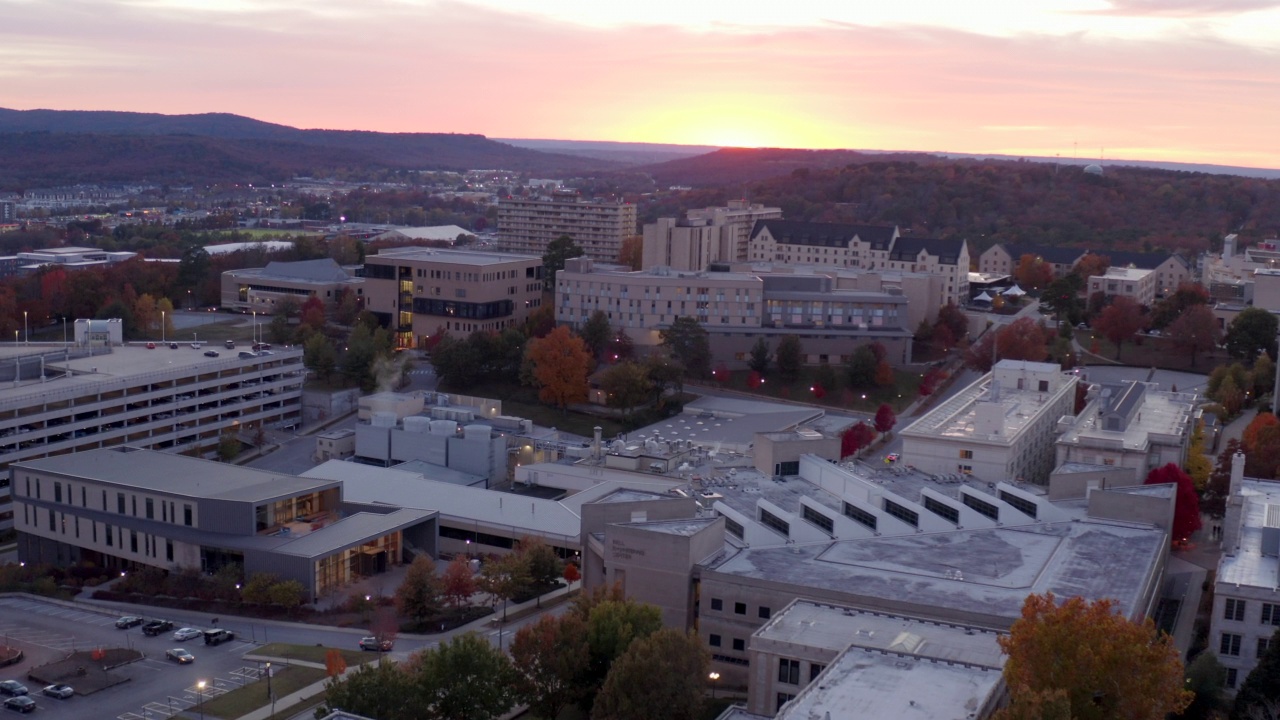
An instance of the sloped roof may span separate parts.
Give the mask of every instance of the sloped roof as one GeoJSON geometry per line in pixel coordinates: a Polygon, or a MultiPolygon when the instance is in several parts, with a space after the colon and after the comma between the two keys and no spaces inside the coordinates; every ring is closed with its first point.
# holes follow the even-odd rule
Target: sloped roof
{"type": "Polygon", "coordinates": [[[928,254],[939,258],[940,263],[955,265],[965,244],[964,239],[950,239],[903,237],[899,237],[893,242],[890,260],[914,260],[922,250],[928,254]]]}
{"type": "Polygon", "coordinates": [[[1109,257],[1111,266],[1120,267],[1126,267],[1131,265],[1139,269],[1155,269],[1172,257],[1176,259],[1185,266],[1187,261],[1179,256],[1169,253],[1148,253],[1115,251],[1098,253],[1109,257]]]}
{"type": "Polygon", "coordinates": [[[275,277],[316,282],[345,282],[352,279],[331,257],[313,260],[290,262],[271,261],[260,273],[260,277],[275,277]]]}
{"type": "Polygon", "coordinates": [[[791,221],[776,219],[757,220],[751,234],[753,240],[763,229],[768,228],[770,233],[778,242],[789,244],[834,247],[846,247],[855,236],[878,250],[888,249],[897,231],[896,226],[888,226],[791,221]]]}
{"type": "Polygon", "coordinates": [[[1056,264],[1067,265],[1073,264],[1089,251],[1087,249],[1068,247],[1028,245],[1017,245],[1000,243],[999,245],[1009,254],[1013,262],[1017,263],[1023,255],[1029,254],[1041,257],[1047,262],[1056,264]]]}

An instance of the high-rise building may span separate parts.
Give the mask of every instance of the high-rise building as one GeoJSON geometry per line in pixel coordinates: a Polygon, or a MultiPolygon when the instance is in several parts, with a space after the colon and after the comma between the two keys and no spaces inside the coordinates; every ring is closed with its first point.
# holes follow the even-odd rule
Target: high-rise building
{"type": "Polygon", "coordinates": [[[551,242],[562,236],[568,236],[585,251],[586,256],[601,262],[617,262],[624,240],[637,234],[637,210],[634,204],[613,200],[583,200],[574,192],[561,192],[549,197],[533,198],[505,198],[498,202],[498,245],[503,251],[542,256],[551,242]]]}
{"type": "Polygon", "coordinates": [[[684,219],[662,218],[655,223],[645,225],[643,229],[643,268],[665,266],[677,270],[703,270],[710,262],[725,262],[744,261],[748,259],[748,245],[753,228],[758,220],[777,219],[782,217],[782,209],[737,200],[728,202],[728,206],[689,210],[684,219]]]}
{"type": "Polygon", "coordinates": [[[15,223],[17,219],[16,212],[16,204],[12,201],[4,200],[0,200],[0,224],[8,224],[15,223]]]}

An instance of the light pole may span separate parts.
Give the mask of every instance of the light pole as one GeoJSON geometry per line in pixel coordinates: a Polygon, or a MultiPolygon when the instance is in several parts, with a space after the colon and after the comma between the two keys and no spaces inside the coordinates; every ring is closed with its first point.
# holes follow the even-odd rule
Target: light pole
{"type": "Polygon", "coordinates": [[[166,315],[166,311],[161,310],[162,318],[162,345],[164,342],[165,335],[166,315]]]}
{"type": "Polygon", "coordinates": [[[203,695],[206,685],[206,681],[202,680],[197,682],[198,698],[198,710],[201,720],[203,720],[203,712],[202,707],[203,695]]]}
{"type": "Polygon", "coordinates": [[[266,662],[266,667],[268,690],[268,696],[270,700],[272,708],[272,718],[275,714],[275,700],[272,688],[271,678],[272,680],[271,665],[271,661],[266,662]]]}
{"type": "Polygon", "coordinates": [[[29,345],[28,313],[28,311],[24,311],[24,342],[29,345]]]}
{"type": "Polygon", "coordinates": [[[720,673],[713,671],[708,674],[710,682],[713,701],[716,697],[716,682],[720,677],[720,673]]]}

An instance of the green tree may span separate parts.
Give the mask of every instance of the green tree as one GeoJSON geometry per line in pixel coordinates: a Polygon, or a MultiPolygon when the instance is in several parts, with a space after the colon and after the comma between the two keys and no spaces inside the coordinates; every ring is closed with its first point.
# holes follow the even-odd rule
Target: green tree
{"type": "Polygon", "coordinates": [[[1230,716],[1231,720],[1252,720],[1256,718],[1272,718],[1280,717],[1280,631],[1277,631],[1272,637],[1267,649],[1242,684],[1236,696],[1234,706],[1230,716]]]}
{"type": "Polygon", "coordinates": [[[592,313],[579,331],[579,336],[590,353],[592,358],[598,360],[602,358],[610,340],[614,336],[607,314],[601,310],[597,310],[592,313]]]}
{"type": "Polygon", "coordinates": [[[267,327],[267,333],[272,343],[283,344],[288,343],[292,336],[292,329],[288,317],[282,314],[273,317],[267,327]]]}
{"type": "Polygon", "coordinates": [[[591,716],[599,720],[695,720],[702,717],[709,655],[695,634],[667,627],[633,642],[613,665],[595,702],[591,716]]]}
{"type": "Polygon", "coordinates": [[[344,677],[334,676],[326,683],[325,702],[316,712],[316,718],[322,718],[338,710],[380,720],[417,720],[428,717],[423,706],[423,695],[419,690],[412,675],[400,664],[393,662],[362,665],[344,677]]]}
{"type": "Polygon", "coordinates": [[[624,419],[630,418],[632,410],[650,399],[653,391],[653,384],[650,379],[648,370],[640,364],[628,361],[609,367],[600,376],[600,387],[606,394],[606,402],[609,407],[621,409],[624,419]]]}
{"type": "Polygon", "coordinates": [[[351,332],[347,342],[347,348],[341,359],[340,366],[341,372],[367,392],[375,389],[376,381],[373,370],[375,361],[379,354],[374,334],[366,325],[358,324],[351,332]]]}
{"type": "Polygon", "coordinates": [[[525,566],[531,584],[539,593],[537,604],[540,608],[541,592],[557,584],[562,575],[564,565],[554,550],[545,540],[537,536],[527,535],[520,538],[518,554],[525,566]]]}
{"type": "Polygon", "coordinates": [[[292,610],[303,604],[307,598],[307,590],[299,581],[290,579],[273,583],[268,590],[268,594],[271,604],[280,606],[288,610],[292,610]]]}
{"type": "Polygon", "coordinates": [[[361,300],[359,296],[349,288],[345,288],[340,293],[334,314],[334,318],[337,323],[344,326],[350,326],[355,322],[361,310],[361,300]]]}
{"type": "Polygon", "coordinates": [[[466,339],[461,339],[446,333],[431,351],[431,362],[441,383],[454,390],[465,391],[479,381],[483,367],[483,359],[479,356],[477,348],[466,339]]]}
{"type": "Polygon", "coordinates": [[[211,271],[211,260],[207,251],[202,247],[193,245],[184,250],[178,265],[178,270],[176,282],[180,289],[198,292],[204,283],[213,275],[211,271]]]}
{"type": "Polygon", "coordinates": [[[1083,286],[1083,282],[1079,276],[1073,273],[1069,273],[1062,277],[1054,280],[1048,284],[1040,298],[1041,307],[1054,313],[1059,323],[1070,323],[1081,314],[1082,309],[1079,294],[1083,286]]]}
{"type": "Polygon", "coordinates": [[[503,603],[503,621],[506,621],[506,602],[527,590],[530,584],[529,568],[524,558],[514,553],[486,561],[482,566],[478,585],[480,590],[490,596],[491,605],[496,608],[499,602],[503,603]]]}
{"type": "Polygon", "coordinates": [[[1250,307],[1243,310],[1228,326],[1225,344],[1232,357],[1243,360],[1249,360],[1256,357],[1261,351],[1267,351],[1272,358],[1276,357],[1277,316],[1269,311],[1258,307],[1250,307]]]}
{"type": "Polygon", "coordinates": [[[662,627],[661,613],[657,607],[626,599],[601,601],[591,606],[587,622],[587,634],[589,650],[589,665],[586,684],[594,692],[599,689],[613,665],[614,661],[624,653],[634,640],[651,635],[662,627]]]}
{"type": "Polygon", "coordinates": [[[750,352],[748,360],[748,365],[749,369],[763,376],[767,373],[771,358],[771,354],[768,342],[763,336],[757,338],[757,339],[750,352]]]}
{"type": "Polygon", "coordinates": [[[829,392],[837,390],[838,380],[835,370],[826,362],[822,362],[815,368],[813,377],[815,382],[829,392]]]}
{"type": "Polygon", "coordinates": [[[1276,365],[1266,353],[1258,355],[1250,374],[1254,397],[1258,398],[1272,393],[1274,385],[1276,365]]]}
{"type": "Polygon", "coordinates": [[[567,260],[585,255],[585,251],[567,235],[563,235],[549,243],[543,256],[544,288],[549,291],[554,291],[555,287],[556,274],[563,269],[567,260]]]}
{"type": "Polygon", "coordinates": [[[240,453],[242,449],[242,445],[240,441],[232,431],[226,431],[221,436],[217,448],[217,453],[221,461],[228,463],[235,459],[240,453]]]}
{"type": "Polygon", "coordinates": [[[861,345],[854,350],[845,364],[845,372],[848,385],[852,388],[868,388],[876,386],[876,376],[879,362],[873,349],[868,345],[861,345]]]}
{"type": "Polygon", "coordinates": [[[516,691],[521,679],[506,653],[474,633],[466,633],[436,647],[421,651],[416,658],[418,668],[414,677],[415,693],[423,700],[421,717],[430,720],[492,720],[506,714],[519,699],[516,691]]]}
{"type": "Polygon", "coordinates": [[[794,335],[786,335],[779,342],[777,349],[775,362],[777,366],[779,376],[786,382],[794,382],[799,376],[804,357],[801,343],[798,337],[794,335]]]}
{"type": "Polygon", "coordinates": [[[279,581],[275,575],[266,573],[253,573],[246,581],[241,592],[243,600],[248,603],[267,604],[271,602],[270,589],[279,581]]]}
{"type": "Polygon", "coordinates": [[[570,613],[559,617],[544,615],[536,623],[522,627],[514,636],[510,649],[514,664],[522,676],[520,690],[535,715],[545,718],[556,718],[562,709],[580,700],[586,693],[580,682],[587,670],[589,657],[588,652],[586,626],[578,615],[570,613]]]}
{"type": "Polygon", "coordinates": [[[1218,716],[1224,705],[1223,692],[1227,678],[1227,671],[1212,651],[1204,650],[1186,668],[1186,688],[1194,694],[1194,700],[1179,717],[1189,720],[1211,720],[1218,716]]]}
{"type": "Polygon", "coordinates": [[[678,393],[683,393],[683,383],[685,375],[685,369],[679,361],[661,352],[656,352],[649,355],[643,363],[651,383],[654,394],[654,401],[661,404],[665,392],[670,389],[678,393]]]}
{"type": "Polygon", "coordinates": [[[419,554],[408,567],[403,580],[395,592],[396,606],[400,613],[415,620],[420,621],[435,615],[440,611],[442,590],[441,581],[437,573],[434,561],[426,554],[419,554]]]}
{"type": "Polygon", "coordinates": [[[304,344],[303,362],[305,367],[314,372],[317,378],[322,381],[327,381],[334,373],[337,361],[337,354],[331,342],[322,333],[315,333],[304,344]]]}
{"type": "Polygon", "coordinates": [[[697,378],[706,378],[710,373],[711,350],[708,333],[694,317],[681,316],[676,318],[668,328],[660,330],[661,343],[684,368],[688,375],[697,378]]]}

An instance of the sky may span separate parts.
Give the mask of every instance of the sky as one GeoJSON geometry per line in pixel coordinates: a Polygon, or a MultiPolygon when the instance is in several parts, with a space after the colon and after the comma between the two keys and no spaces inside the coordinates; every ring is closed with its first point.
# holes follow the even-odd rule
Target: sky
{"type": "Polygon", "coordinates": [[[448,0],[0,0],[0,107],[184,113],[228,112],[297,127],[387,131],[480,133],[491,137],[599,140],[715,145],[936,151],[1192,162],[1280,169],[1280,0],[772,0],[448,0]]]}

